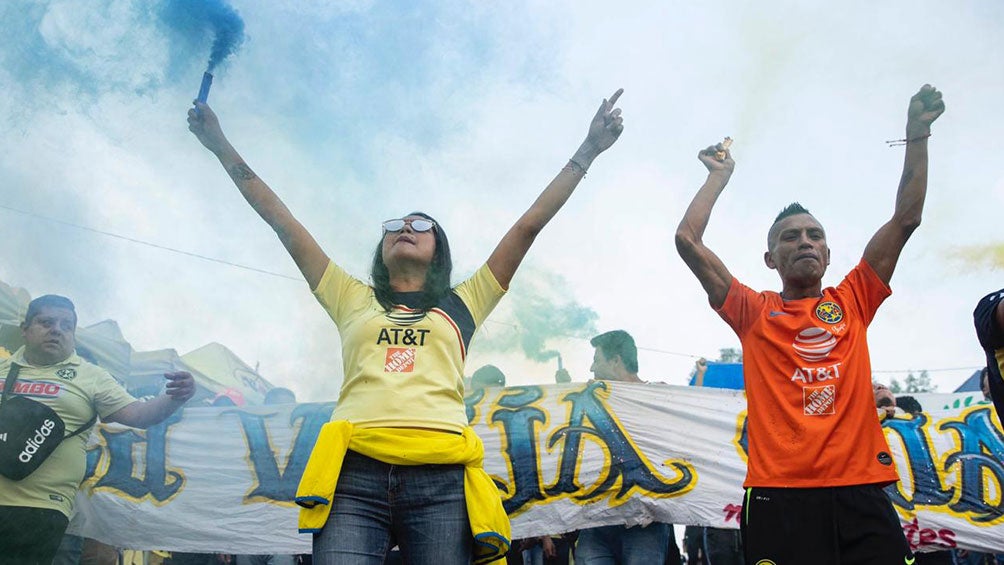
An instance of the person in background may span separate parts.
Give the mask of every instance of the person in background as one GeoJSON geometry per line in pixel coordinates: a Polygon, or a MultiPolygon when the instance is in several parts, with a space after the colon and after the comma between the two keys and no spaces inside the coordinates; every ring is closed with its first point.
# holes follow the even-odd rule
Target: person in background
{"type": "Polygon", "coordinates": [[[1004,288],[984,296],[978,303],[973,314],[978,341],[984,350],[987,364],[986,383],[983,394],[994,403],[999,420],[1004,424],[1004,288]]]}
{"type": "Polygon", "coordinates": [[[504,373],[497,367],[491,364],[482,366],[471,375],[470,380],[471,390],[475,390],[494,387],[505,387],[506,383],[506,379],[504,373]]]}
{"type": "Polygon", "coordinates": [[[908,395],[904,396],[895,397],[896,407],[908,414],[915,415],[920,414],[923,410],[922,406],[916,398],[912,396],[908,395]]]}
{"type": "MultiPolygon", "coordinates": [[[[135,399],[105,370],[82,359],[75,353],[77,320],[74,304],[66,296],[44,295],[30,301],[21,329],[24,345],[9,358],[0,360],[0,375],[4,375],[4,383],[18,371],[12,394],[39,388],[42,392],[31,394],[32,399],[49,407],[64,421],[67,432],[88,429],[98,418],[105,423],[114,422],[133,427],[146,428],[164,421],[195,394],[195,384],[192,375],[186,372],[166,373],[167,385],[164,393],[146,402],[135,399]]],[[[75,496],[85,472],[87,433],[79,433],[63,440],[36,470],[19,481],[0,476],[0,564],[22,565],[36,563],[50,564],[64,535],[73,507],[75,496]]]]}
{"type": "MultiPolygon", "coordinates": [[[[896,410],[915,416],[923,412],[923,407],[917,399],[911,396],[901,396],[897,397],[885,386],[876,384],[876,404],[880,412],[880,418],[893,417],[896,410]],[[894,412],[885,416],[883,410],[892,407],[894,412]]],[[[920,552],[915,555],[915,565],[955,565],[953,550],[942,550],[930,552],[920,552]]],[[[890,485],[890,489],[895,488],[890,485]]]]}
{"type": "MultiPolygon", "coordinates": [[[[741,536],[738,529],[718,528],[707,526],[686,526],[684,541],[687,553],[687,563],[700,563],[704,565],[744,565],[744,560],[741,536]]],[[[708,367],[706,359],[700,358],[695,362],[693,386],[703,386],[704,378],[708,367]]]]}
{"type": "MultiPolygon", "coordinates": [[[[236,555],[234,559],[235,565],[297,565],[300,561],[299,557],[295,555],[273,554],[256,554],[254,555],[236,555]]],[[[296,404],[296,398],[294,393],[290,389],[281,387],[274,387],[267,391],[263,400],[263,405],[267,406],[293,404],[296,404]]]]}
{"type": "MultiPolygon", "coordinates": [[[[602,565],[613,563],[624,565],[664,564],[668,556],[675,556],[674,562],[679,562],[679,549],[676,543],[672,524],[654,522],[644,526],[633,526],[615,525],[581,529],[575,548],[575,563],[582,565],[602,565]]],[[[637,348],[633,337],[625,330],[614,330],[596,336],[589,341],[594,348],[593,362],[590,369],[595,380],[631,383],[643,383],[638,374],[637,348]]]]}
{"type": "Polygon", "coordinates": [[[875,404],[878,414],[880,420],[884,420],[888,418],[894,417],[897,411],[896,398],[892,392],[885,384],[873,381],[872,385],[875,404]]]}

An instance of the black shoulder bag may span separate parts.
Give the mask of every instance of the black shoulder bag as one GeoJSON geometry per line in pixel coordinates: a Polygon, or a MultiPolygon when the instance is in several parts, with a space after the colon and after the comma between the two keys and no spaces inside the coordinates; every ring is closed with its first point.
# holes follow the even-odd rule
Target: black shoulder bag
{"type": "Polygon", "coordinates": [[[64,439],[80,434],[91,427],[96,421],[96,415],[83,426],[65,437],[65,424],[62,419],[52,408],[29,398],[12,394],[21,367],[13,362],[5,380],[3,392],[0,398],[0,474],[12,480],[19,481],[33,473],[51,454],[64,439]]]}

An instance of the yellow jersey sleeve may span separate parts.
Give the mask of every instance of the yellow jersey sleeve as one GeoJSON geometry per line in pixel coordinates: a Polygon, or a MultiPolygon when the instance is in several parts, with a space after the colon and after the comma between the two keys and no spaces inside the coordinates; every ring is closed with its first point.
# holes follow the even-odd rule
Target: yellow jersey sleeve
{"type": "Polygon", "coordinates": [[[340,328],[360,310],[369,307],[373,291],[371,287],[350,275],[332,261],[329,261],[325,271],[316,288],[311,291],[335,323],[340,328]]]}
{"type": "Polygon", "coordinates": [[[454,288],[454,292],[460,297],[469,310],[476,327],[480,327],[484,321],[506,293],[486,263],[469,278],[454,288]]]}
{"type": "Polygon", "coordinates": [[[137,399],[127,392],[125,388],[109,374],[103,370],[97,370],[94,375],[92,387],[92,402],[95,410],[102,419],[137,400],[137,399]]]}

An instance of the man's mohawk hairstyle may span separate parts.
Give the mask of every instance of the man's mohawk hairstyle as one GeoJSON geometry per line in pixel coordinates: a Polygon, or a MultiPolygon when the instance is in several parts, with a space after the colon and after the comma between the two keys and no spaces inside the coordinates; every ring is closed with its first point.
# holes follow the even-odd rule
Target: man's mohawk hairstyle
{"type": "Polygon", "coordinates": [[[800,214],[812,214],[798,202],[793,202],[780,211],[774,221],[774,224],[787,217],[800,214]]]}

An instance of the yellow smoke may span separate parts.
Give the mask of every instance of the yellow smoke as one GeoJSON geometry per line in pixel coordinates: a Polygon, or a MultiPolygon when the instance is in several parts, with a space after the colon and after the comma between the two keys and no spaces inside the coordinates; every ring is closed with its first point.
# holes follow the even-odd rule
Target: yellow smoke
{"type": "Polygon", "coordinates": [[[985,245],[967,246],[955,248],[949,252],[952,259],[963,264],[964,266],[974,268],[982,268],[999,269],[1004,268],[1004,243],[986,244],[985,245]]]}
{"type": "Polygon", "coordinates": [[[740,141],[754,139],[756,131],[764,126],[764,111],[785,87],[785,81],[789,79],[787,74],[808,34],[796,26],[790,26],[768,17],[758,8],[754,7],[743,17],[740,38],[746,63],[744,70],[744,89],[735,137],[740,141]]]}

